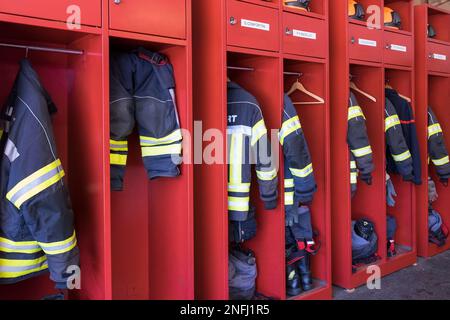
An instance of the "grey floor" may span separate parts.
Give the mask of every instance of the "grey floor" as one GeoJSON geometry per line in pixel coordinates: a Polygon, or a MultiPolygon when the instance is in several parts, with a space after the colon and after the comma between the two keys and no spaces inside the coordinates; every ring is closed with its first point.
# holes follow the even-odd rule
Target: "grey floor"
{"type": "Polygon", "coordinates": [[[349,293],[340,288],[334,287],[334,298],[337,300],[427,300],[431,299],[436,300],[450,300],[450,251],[442,254],[426,260],[426,259],[419,258],[417,266],[413,266],[397,272],[381,279],[381,290],[370,290],[365,286],[356,289],[353,293],[349,293]]]}

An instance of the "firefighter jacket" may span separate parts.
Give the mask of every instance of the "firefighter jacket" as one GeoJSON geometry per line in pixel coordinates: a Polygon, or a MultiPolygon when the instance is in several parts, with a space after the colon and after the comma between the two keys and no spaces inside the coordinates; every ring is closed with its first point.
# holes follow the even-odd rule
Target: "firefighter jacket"
{"type": "Polygon", "coordinates": [[[12,91],[3,109],[2,116],[5,126],[1,146],[2,150],[0,178],[0,283],[14,283],[49,270],[51,279],[56,283],[56,288],[66,288],[70,269],[79,264],[79,254],[74,227],[74,218],[67,190],[63,180],[65,174],[58,156],[49,111],[55,108],[49,96],[41,85],[37,75],[27,60],[23,60],[12,91]]]}
{"type": "Polygon", "coordinates": [[[450,178],[450,163],[449,154],[448,150],[446,146],[442,128],[439,122],[430,106],[428,109],[428,142],[429,156],[431,160],[434,165],[438,176],[443,183],[448,183],[448,179],[450,178]]]}
{"type": "Polygon", "coordinates": [[[313,171],[313,167],[307,142],[298,116],[295,108],[289,96],[285,95],[284,99],[283,122],[279,135],[279,139],[282,146],[285,160],[284,167],[285,179],[284,183],[285,187],[285,208],[286,212],[293,210],[297,210],[300,204],[307,204],[312,202],[313,196],[317,189],[313,171]]]}
{"type": "Polygon", "coordinates": [[[137,123],[144,166],[150,179],[161,177],[177,177],[180,173],[178,166],[181,162],[182,137],[174,92],[175,85],[172,66],[165,56],[140,48],[131,53],[113,53],[111,58],[110,75],[110,137],[111,188],[115,191],[122,190],[128,151],[128,138],[137,123]]]}
{"type": "Polygon", "coordinates": [[[261,199],[264,201],[266,209],[274,209],[277,204],[278,191],[277,189],[278,183],[277,172],[273,164],[271,153],[271,148],[262,112],[255,98],[236,83],[228,82],[228,117],[227,136],[228,158],[228,203],[229,219],[232,221],[246,221],[250,207],[250,194],[252,177],[251,172],[252,163],[256,168],[256,173],[261,199]]]}
{"type": "Polygon", "coordinates": [[[405,140],[401,126],[400,120],[392,103],[386,98],[385,111],[385,121],[386,143],[387,150],[386,154],[391,156],[395,163],[397,171],[403,178],[406,181],[411,181],[413,178],[413,169],[412,165],[413,163],[411,154],[405,140]]]}
{"type": "MultiPolygon", "coordinates": [[[[404,137],[411,155],[413,163],[413,183],[419,185],[422,183],[421,178],[421,162],[419,145],[415,121],[412,108],[409,102],[404,99],[393,89],[386,88],[385,93],[386,97],[393,105],[399,118],[403,132],[404,137]]],[[[395,161],[389,152],[387,155],[387,171],[390,173],[398,173],[397,166],[395,161]]]]}
{"type": "Polygon", "coordinates": [[[350,151],[350,160],[351,184],[352,196],[356,191],[358,174],[362,180],[370,184],[372,179],[371,175],[374,169],[372,149],[369,140],[366,125],[366,119],[360,106],[354,94],[350,91],[348,114],[348,129],[347,140],[350,151]]]}

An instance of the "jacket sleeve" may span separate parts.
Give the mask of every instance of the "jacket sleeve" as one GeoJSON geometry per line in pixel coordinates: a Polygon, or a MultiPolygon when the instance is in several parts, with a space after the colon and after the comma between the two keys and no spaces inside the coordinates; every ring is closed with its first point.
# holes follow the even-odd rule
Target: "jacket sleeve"
{"type": "Polygon", "coordinates": [[[395,108],[390,101],[386,98],[385,113],[385,122],[386,142],[390,153],[394,161],[398,171],[405,181],[411,181],[413,177],[412,157],[404,136],[400,120],[396,112],[395,108]]]}
{"type": "Polygon", "coordinates": [[[371,183],[371,174],[374,169],[372,149],[368,137],[365,117],[361,108],[352,94],[351,93],[350,104],[348,111],[348,132],[347,139],[350,150],[354,157],[361,179],[367,183],[371,183]]]}
{"type": "Polygon", "coordinates": [[[437,174],[442,182],[447,183],[450,176],[450,163],[448,150],[446,146],[444,137],[442,129],[439,122],[431,108],[428,108],[428,138],[429,156],[431,160],[435,166],[437,174]]]}
{"type": "Polygon", "coordinates": [[[287,167],[294,180],[294,204],[297,208],[299,203],[306,204],[310,203],[317,188],[312,165],[311,157],[307,143],[298,115],[289,97],[285,97],[283,116],[283,124],[279,134],[279,139],[282,146],[287,167]]]}
{"type": "Polygon", "coordinates": [[[271,145],[268,136],[268,132],[260,109],[258,108],[253,115],[251,140],[250,143],[251,152],[256,169],[257,179],[259,185],[260,197],[264,201],[266,209],[273,209],[277,206],[278,190],[278,180],[277,173],[271,153],[271,145]]]}

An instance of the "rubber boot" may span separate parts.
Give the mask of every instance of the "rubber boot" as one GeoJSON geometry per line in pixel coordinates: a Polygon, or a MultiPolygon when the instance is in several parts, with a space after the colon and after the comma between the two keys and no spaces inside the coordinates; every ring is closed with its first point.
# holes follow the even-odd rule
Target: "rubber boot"
{"type": "Polygon", "coordinates": [[[296,296],[302,293],[301,285],[300,281],[300,277],[298,273],[297,266],[297,262],[293,263],[286,266],[286,281],[287,295],[290,296],[296,296]]]}
{"type": "Polygon", "coordinates": [[[311,254],[305,250],[301,250],[303,251],[303,256],[304,256],[298,263],[298,269],[300,277],[301,284],[303,289],[303,291],[308,291],[313,289],[312,275],[310,269],[310,258],[311,254]]]}

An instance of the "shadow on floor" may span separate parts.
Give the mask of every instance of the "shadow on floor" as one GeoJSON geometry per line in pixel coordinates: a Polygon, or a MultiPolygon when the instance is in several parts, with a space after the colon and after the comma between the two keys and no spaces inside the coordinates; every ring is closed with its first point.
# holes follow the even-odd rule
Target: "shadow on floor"
{"type": "Polygon", "coordinates": [[[370,290],[365,286],[358,288],[352,293],[348,293],[344,289],[336,287],[332,288],[335,300],[432,300],[450,300],[450,251],[429,259],[418,258],[418,266],[413,266],[397,272],[381,279],[381,290],[370,290]]]}

